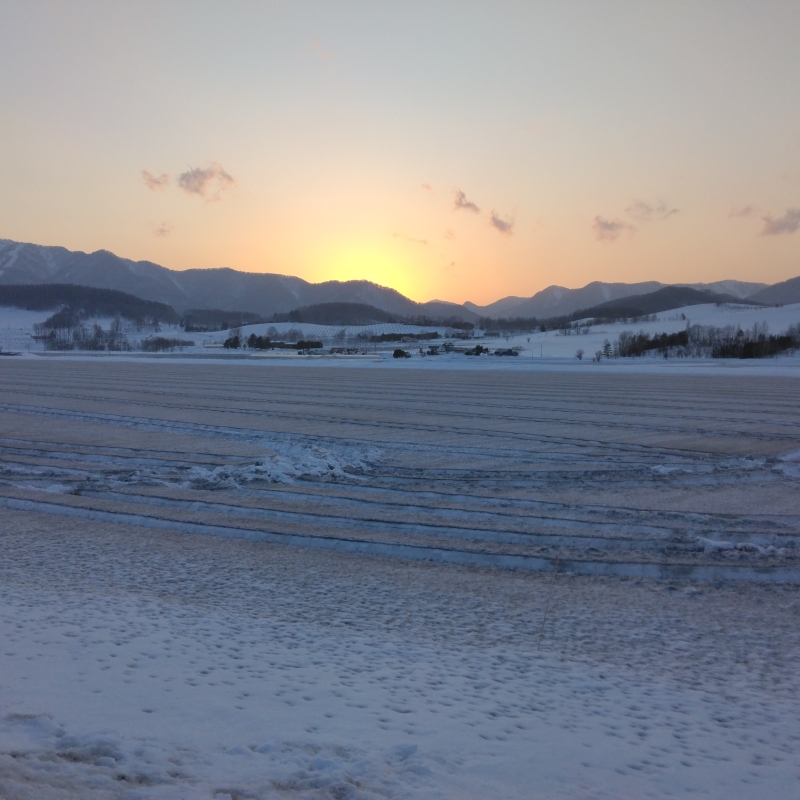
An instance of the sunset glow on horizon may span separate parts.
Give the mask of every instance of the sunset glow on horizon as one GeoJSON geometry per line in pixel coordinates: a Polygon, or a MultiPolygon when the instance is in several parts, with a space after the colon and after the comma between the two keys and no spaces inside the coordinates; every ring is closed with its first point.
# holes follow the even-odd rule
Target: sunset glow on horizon
{"type": "Polygon", "coordinates": [[[401,3],[9,3],[0,9],[6,43],[1,53],[0,237],[87,251],[102,249],[176,269],[224,267],[299,276],[310,281],[363,279],[391,287],[416,300],[488,303],[507,295],[529,296],[551,284],[578,287],[592,281],[709,282],[728,278],[772,283],[800,275],[800,106],[798,98],[800,7],[795,3],[401,3]]]}

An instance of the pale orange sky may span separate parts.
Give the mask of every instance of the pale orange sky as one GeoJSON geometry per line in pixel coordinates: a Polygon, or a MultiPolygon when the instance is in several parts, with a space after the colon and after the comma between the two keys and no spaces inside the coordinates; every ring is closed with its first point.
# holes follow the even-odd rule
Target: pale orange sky
{"type": "Polygon", "coordinates": [[[209,3],[7,2],[0,5],[0,26],[7,34],[0,55],[0,237],[89,251],[102,248],[176,269],[220,266],[297,275],[308,280],[363,278],[396,288],[416,300],[441,299],[487,303],[507,295],[528,296],[548,285],[580,286],[592,280],[690,282],[729,278],[774,282],[800,274],[800,105],[798,98],[800,7],[796,2],[592,3],[209,3]]]}

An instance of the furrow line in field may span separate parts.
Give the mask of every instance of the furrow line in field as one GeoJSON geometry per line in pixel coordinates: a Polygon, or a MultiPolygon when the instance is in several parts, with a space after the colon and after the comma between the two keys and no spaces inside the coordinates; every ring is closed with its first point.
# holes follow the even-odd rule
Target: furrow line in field
{"type": "Polygon", "coordinates": [[[741,520],[753,525],[776,524],[800,527],[800,515],[714,513],[666,510],[654,511],[619,505],[578,504],[492,496],[469,495],[429,490],[410,493],[403,489],[368,485],[334,482],[324,484],[300,481],[293,485],[277,488],[273,486],[257,488],[252,487],[240,489],[243,493],[256,495],[273,494],[290,497],[301,495],[306,503],[312,498],[339,499],[358,505],[368,503],[389,506],[407,507],[406,498],[413,497],[414,503],[411,507],[426,511],[439,507],[458,512],[506,516],[509,512],[504,510],[487,511],[487,508],[509,509],[515,508],[521,511],[538,510],[576,514],[620,515],[636,520],[651,519],[655,516],[670,521],[670,526],[695,525],[710,525],[717,521],[732,524],[741,520]],[[436,506],[419,504],[427,499],[436,506]],[[378,499],[388,496],[395,500],[378,499]]]}
{"type": "MultiPolygon", "coordinates": [[[[333,408],[341,408],[343,417],[321,417],[315,412],[298,412],[299,407],[317,408],[319,404],[303,397],[293,404],[281,399],[281,409],[236,407],[228,397],[223,397],[224,405],[217,406],[207,402],[192,404],[183,396],[178,396],[173,392],[148,391],[148,398],[130,399],[129,395],[118,398],[94,395],[49,391],[33,392],[35,396],[93,402],[122,403],[139,407],[178,408],[182,410],[204,413],[252,415],[269,418],[320,422],[353,422],[353,411],[387,413],[395,404],[399,406],[395,413],[405,413],[414,419],[424,414],[434,417],[444,414],[450,418],[471,420],[478,416],[488,415],[500,422],[519,424],[520,418],[524,418],[526,424],[584,426],[593,428],[643,430],[665,433],[684,433],[726,436],[731,435],[730,420],[714,418],[706,423],[718,423],[720,428],[697,428],[697,413],[687,414],[687,421],[692,421],[692,427],[640,422],[641,414],[636,415],[637,422],[633,422],[630,415],[619,413],[616,405],[614,413],[624,418],[622,422],[600,421],[598,415],[604,413],[600,405],[593,405],[589,416],[585,419],[552,408],[548,417],[525,417],[526,408],[515,407],[514,414],[499,414],[490,406],[476,406],[467,411],[459,411],[440,398],[432,403],[425,403],[419,409],[409,408],[408,403],[398,403],[396,398],[380,405],[368,404],[339,403],[332,397],[327,398],[324,404],[327,413],[333,408]],[[172,402],[155,401],[149,398],[161,395],[176,399],[172,402]],[[290,406],[292,410],[286,410],[283,406],[290,406]],[[474,413],[484,408],[486,412],[474,413]],[[553,414],[564,417],[560,419],[553,414]]],[[[743,414],[738,422],[746,427],[753,425],[752,414],[743,414]]],[[[774,422],[781,427],[800,427],[797,423],[784,421],[774,422]]],[[[391,419],[376,423],[390,427],[394,424],[391,419]]],[[[764,435],[781,438],[782,434],[773,433],[764,435]]],[[[507,408],[509,404],[503,403],[499,408],[507,408]]],[[[740,430],[738,436],[747,433],[740,430]]],[[[31,395],[29,390],[23,394],[31,395]]]]}
{"type": "MultiPolygon", "coordinates": [[[[373,439],[365,440],[333,436],[318,437],[306,434],[265,431],[174,420],[88,412],[41,407],[0,404],[0,412],[27,414],[58,419],[74,419],[95,424],[103,424],[162,432],[177,433],[208,438],[218,438],[268,446],[270,440],[287,443],[303,442],[369,445],[380,448],[402,448],[416,450],[425,449],[441,451],[441,446],[422,443],[397,443],[373,439]]],[[[572,447],[585,454],[588,448],[602,451],[605,459],[612,453],[633,454],[646,454],[653,458],[675,457],[712,458],[712,454],[704,454],[695,450],[630,444],[606,443],[595,440],[527,434],[516,435],[508,434],[500,438],[513,438],[515,442],[521,438],[528,444],[539,442],[549,444],[560,444],[572,447]]],[[[494,448],[487,451],[486,445],[467,446],[447,447],[450,454],[496,453],[503,456],[517,458],[534,457],[527,451],[494,448]]],[[[464,435],[491,439],[497,438],[474,431],[464,435]]]]}
{"type": "MultiPolygon", "coordinates": [[[[517,393],[506,391],[503,402],[497,401],[493,391],[485,394],[470,380],[469,387],[470,407],[505,410],[511,405],[523,415],[530,411],[560,415],[571,422],[577,413],[584,413],[584,405],[571,400],[569,395],[560,396],[558,407],[553,408],[551,396],[544,396],[531,405],[531,395],[536,385],[527,385],[517,393]]],[[[707,413],[697,407],[707,404],[714,415],[710,420],[724,424],[751,420],[751,409],[741,403],[735,394],[728,400],[738,408],[722,411],[736,416],[720,416],[719,398],[707,399],[692,393],[691,402],[680,400],[671,385],[670,400],[661,404],[655,399],[649,399],[648,407],[660,417],[670,419],[697,419],[707,413]]],[[[239,402],[279,402],[283,404],[315,406],[308,392],[298,390],[294,380],[276,389],[276,382],[272,381],[266,387],[260,384],[238,394],[239,402]]],[[[414,413],[427,411],[434,404],[444,404],[455,413],[470,414],[454,410],[452,398],[443,399],[437,383],[426,396],[424,390],[408,391],[402,383],[392,383],[391,401],[414,413]]],[[[318,394],[327,395],[334,389],[340,401],[324,402],[324,406],[386,411],[386,404],[376,405],[371,391],[357,392],[347,385],[323,383],[311,381],[318,394]]],[[[595,414],[627,415],[626,406],[638,409],[629,391],[612,393],[596,388],[592,398],[592,421],[595,414]]],[[[195,383],[185,382],[178,386],[171,380],[169,389],[152,388],[147,395],[185,398],[194,396],[214,402],[230,403],[231,398],[227,392],[214,392],[211,385],[200,396],[195,383]]],[[[790,402],[780,403],[765,397],[759,409],[761,417],[774,413],[777,419],[768,421],[780,425],[800,425],[800,421],[786,421],[786,412],[797,412],[797,406],[790,402]]],[[[109,392],[102,399],[121,400],[133,394],[141,393],[141,385],[137,383],[126,384],[109,392]]],[[[21,387],[19,392],[53,395],[52,386],[44,385],[39,390],[27,383],[8,381],[5,388],[21,387]]],[[[84,391],[89,387],[80,384],[62,386],[62,390],[84,391]]],[[[93,394],[91,399],[101,399],[93,394]]]]}
{"type": "Polygon", "coordinates": [[[482,528],[451,524],[441,519],[434,523],[403,520],[390,520],[353,514],[347,515],[258,508],[196,500],[167,498],[155,495],[144,495],[125,492],[91,492],[82,492],[82,496],[184,510],[212,512],[233,517],[245,517],[267,521],[289,520],[298,523],[360,529],[474,540],[486,540],[520,544],[530,543],[534,539],[540,543],[563,544],[567,536],[578,546],[592,547],[609,546],[627,549],[650,549],[663,547],[666,542],[678,545],[687,543],[685,539],[676,540],[674,530],[651,528],[644,530],[635,526],[542,517],[530,517],[520,520],[530,528],[526,531],[507,528],[482,528]],[[532,530],[538,527],[572,529],[577,533],[548,535],[532,530]]]}
{"type": "MultiPolygon", "coordinates": [[[[102,511],[53,503],[0,496],[0,507],[151,528],[158,528],[189,533],[322,549],[478,566],[548,572],[553,570],[556,558],[517,554],[480,552],[392,542],[375,542],[308,535],[279,533],[226,526],[193,523],[138,514],[102,511]]],[[[785,565],[658,563],[593,560],[567,557],[560,559],[561,570],[568,574],[705,580],[718,579],[800,583],[800,568],[785,565]]]]}

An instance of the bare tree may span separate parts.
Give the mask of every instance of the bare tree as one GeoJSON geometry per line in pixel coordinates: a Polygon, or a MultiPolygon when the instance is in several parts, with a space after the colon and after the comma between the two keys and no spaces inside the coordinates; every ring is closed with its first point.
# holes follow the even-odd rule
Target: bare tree
{"type": "Polygon", "coordinates": [[[581,361],[583,357],[584,353],[584,350],[579,348],[580,349],[577,349],[575,354],[578,360],[581,361]]]}

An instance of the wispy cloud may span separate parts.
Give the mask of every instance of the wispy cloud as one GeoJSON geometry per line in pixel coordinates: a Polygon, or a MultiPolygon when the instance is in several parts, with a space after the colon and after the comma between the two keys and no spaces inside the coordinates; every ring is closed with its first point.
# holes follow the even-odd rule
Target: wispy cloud
{"type": "Polygon", "coordinates": [[[473,202],[468,200],[464,192],[457,188],[454,192],[454,206],[456,210],[467,210],[476,213],[480,213],[479,207],[473,202]]]}
{"type": "Polygon", "coordinates": [[[429,183],[422,183],[421,188],[431,197],[435,196],[435,191],[429,183]]]}
{"type": "Polygon", "coordinates": [[[392,233],[392,238],[400,239],[407,242],[412,243],[423,245],[428,245],[428,241],[425,239],[421,239],[415,238],[399,232],[392,233]]]}
{"type": "Polygon", "coordinates": [[[219,163],[213,162],[208,168],[191,168],[178,176],[178,186],[188,194],[195,194],[213,201],[221,199],[222,192],[234,187],[236,183],[235,179],[229,174],[224,169],[219,163]]]}
{"type": "Polygon", "coordinates": [[[492,210],[490,217],[490,224],[501,233],[508,235],[512,235],[515,222],[513,219],[503,219],[497,214],[495,210],[492,210]]]}
{"type": "Polygon", "coordinates": [[[331,65],[334,63],[334,56],[332,52],[324,47],[324,45],[316,38],[312,38],[312,48],[319,59],[331,65]]]}
{"type": "Polygon", "coordinates": [[[142,177],[145,185],[152,191],[157,191],[162,190],[168,186],[171,180],[170,175],[165,173],[159,176],[154,175],[147,170],[142,170],[142,177]]]}
{"type": "Polygon", "coordinates": [[[166,222],[161,222],[155,229],[153,234],[157,237],[166,237],[170,235],[173,229],[173,224],[166,222]]]}
{"type": "Polygon", "coordinates": [[[757,209],[751,205],[734,207],[727,216],[732,219],[738,218],[743,219],[751,218],[757,213],[757,209]]]}
{"type": "Polygon", "coordinates": [[[626,213],[632,218],[638,221],[642,221],[665,220],[679,212],[678,208],[671,208],[663,201],[659,200],[655,205],[641,200],[636,200],[626,209],[626,213]]]}
{"type": "Polygon", "coordinates": [[[443,237],[448,240],[453,240],[454,238],[454,232],[450,229],[448,229],[444,231],[443,237]]]}
{"type": "Polygon", "coordinates": [[[791,208],[786,210],[784,215],[776,218],[769,214],[762,217],[764,224],[761,235],[774,235],[795,233],[800,227],[800,209],[791,208]]]}
{"type": "Polygon", "coordinates": [[[606,219],[598,215],[594,219],[592,226],[598,241],[614,241],[620,237],[624,232],[632,233],[637,229],[633,226],[617,218],[613,220],[606,219]]]}

